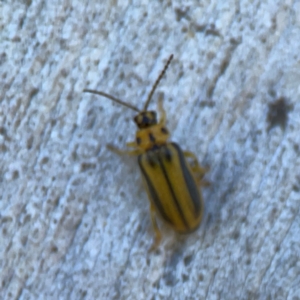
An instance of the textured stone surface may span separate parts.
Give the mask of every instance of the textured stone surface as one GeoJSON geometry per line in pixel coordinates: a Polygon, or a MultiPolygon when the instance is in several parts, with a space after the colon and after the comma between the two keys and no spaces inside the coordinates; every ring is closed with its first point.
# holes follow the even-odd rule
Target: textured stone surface
{"type": "Polygon", "coordinates": [[[1,184],[0,213],[0,299],[300,299],[300,147],[300,103],[300,1],[232,1],[56,1],[0,1],[0,174],[1,184]],[[85,87],[101,89],[140,107],[164,63],[172,52],[175,57],[166,75],[159,86],[152,102],[162,93],[173,140],[195,153],[202,164],[211,166],[207,178],[213,184],[203,191],[206,207],[203,223],[194,234],[179,237],[162,224],[163,241],[157,253],[147,253],[153,238],[147,199],[134,158],[121,158],[105,149],[108,142],[121,146],[134,139],[133,112],[104,98],[82,93],[85,87]],[[276,100],[283,101],[286,108],[274,112],[276,100]]]}

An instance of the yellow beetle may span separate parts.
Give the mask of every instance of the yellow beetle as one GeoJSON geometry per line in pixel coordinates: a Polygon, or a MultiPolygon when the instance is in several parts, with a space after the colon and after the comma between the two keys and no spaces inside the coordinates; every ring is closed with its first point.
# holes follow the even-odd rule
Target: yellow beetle
{"type": "Polygon", "coordinates": [[[120,154],[136,155],[138,158],[138,162],[150,201],[150,208],[151,218],[155,232],[155,239],[150,250],[155,249],[161,240],[161,234],[156,221],[157,214],[176,231],[182,233],[186,233],[191,232],[197,228],[201,221],[204,209],[203,199],[200,191],[197,185],[207,185],[202,179],[207,170],[199,165],[197,159],[193,153],[181,150],[179,145],[172,142],[168,142],[169,133],[165,126],[166,120],[166,114],[162,105],[162,101],[158,101],[158,109],[160,113],[160,119],[158,122],[156,112],[147,110],[149,104],[153,94],[158,84],[165,73],[174,55],[171,55],[155,83],[142,110],[140,110],[132,105],[103,92],[84,88],[84,92],[94,93],[103,96],[138,112],[134,119],[138,129],[136,133],[136,138],[134,142],[127,143],[127,146],[135,149],[127,151],[117,149],[112,146],[107,146],[112,150],[120,154]],[[190,158],[194,161],[190,164],[186,158],[190,158]]]}

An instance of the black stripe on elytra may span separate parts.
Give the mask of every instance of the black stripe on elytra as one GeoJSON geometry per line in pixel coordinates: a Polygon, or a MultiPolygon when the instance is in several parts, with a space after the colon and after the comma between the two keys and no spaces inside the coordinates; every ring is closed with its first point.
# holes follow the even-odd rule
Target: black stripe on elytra
{"type": "MultiPolygon", "coordinates": [[[[166,213],[162,205],[154,187],[153,186],[149,177],[142,164],[141,160],[143,155],[146,155],[146,159],[147,163],[150,158],[148,158],[149,154],[150,153],[145,152],[147,153],[138,156],[138,163],[140,167],[142,173],[144,177],[148,187],[151,198],[159,211],[163,219],[168,222],[171,223],[169,218],[166,213]]],[[[151,165],[151,167],[154,167],[154,165],[151,165]]]]}
{"type": "MultiPolygon", "coordinates": [[[[189,228],[188,223],[181,208],[180,204],[174,191],[170,180],[166,171],[163,164],[161,157],[158,157],[158,160],[163,173],[168,185],[170,191],[172,195],[173,200],[176,207],[186,228],[189,228]]],[[[168,147],[166,146],[165,146],[166,148],[168,147]]],[[[168,148],[167,150],[169,150],[168,148]]],[[[176,149],[177,151],[177,148],[176,149]]]]}
{"type": "Polygon", "coordinates": [[[191,173],[187,167],[186,164],[183,153],[179,146],[175,143],[171,143],[176,150],[177,150],[178,156],[180,163],[181,170],[184,177],[185,183],[188,190],[193,203],[195,215],[196,216],[198,217],[200,213],[202,208],[201,205],[201,201],[198,187],[195,183],[195,181],[191,173]]]}

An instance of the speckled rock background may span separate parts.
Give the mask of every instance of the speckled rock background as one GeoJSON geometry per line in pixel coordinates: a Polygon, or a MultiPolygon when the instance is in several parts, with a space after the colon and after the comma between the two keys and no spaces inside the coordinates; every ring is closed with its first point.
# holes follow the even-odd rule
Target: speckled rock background
{"type": "Polygon", "coordinates": [[[0,299],[283,299],[300,300],[300,133],[300,87],[300,2],[295,0],[213,1],[53,1],[0,1],[0,171],[1,192],[0,203],[0,299]],[[134,158],[119,157],[105,148],[107,143],[123,146],[134,139],[135,127],[132,121],[133,112],[95,95],[81,93],[85,87],[103,90],[135,105],[141,106],[166,60],[172,52],[174,59],[154,96],[151,108],[155,108],[158,94],[163,96],[173,140],[196,154],[202,164],[211,168],[207,176],[212,185],[203,190],[206,208],[202,224],[195,233],[185,236],[177,235],[161,223],[163,241],[156,253],[148,253],[153,235],[148,209],[148,202],[134,158]]]}

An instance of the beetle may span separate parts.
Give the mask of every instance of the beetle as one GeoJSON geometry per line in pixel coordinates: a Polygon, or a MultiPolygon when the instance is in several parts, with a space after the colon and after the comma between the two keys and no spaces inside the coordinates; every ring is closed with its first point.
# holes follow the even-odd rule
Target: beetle
{"type": "Polygon", "coordinates": [[[174,55],[171,55],[153,86],[142,110],[140,110],[136,107],[104,92],[84,88],[84,92],[92,93],[100,95],[129,108],[139,113],[133,118],[138,128],[136,134],[135,141],[127,143],[126,146],[134,149],[130,150],[120,150],[108,144],[109,149],[120,154],[125,154],[137,156],[138,163],[150,202],[150,211],[151,219],[155,233],[155,238],[150,250],[155,249],[159,244],[161,240],[161,234],[157,222],[158,215],[177,232],[182,233],[188,233],[194,231],[199,225],[203,216],[204,206],[202,195],[199,186],[208,184],[202,179],[208,170],[200,165],[196,157],[193,153],[187,151],[183,151],[177,143],[169,142],[169,132],[166,127],[166,113],[162,104],[162,100],[158,101],[158,110],[160,114],[160,118],[158,122],[156,111],[148,110],[148,106],[155,90],[165,73],[174,55]],[[192,158],[192,162],[188,161],[192,158]]]}

